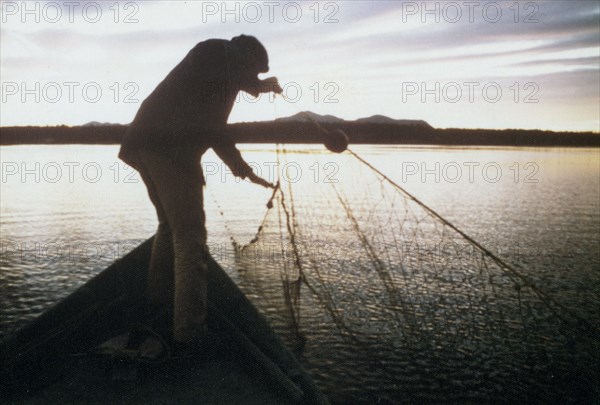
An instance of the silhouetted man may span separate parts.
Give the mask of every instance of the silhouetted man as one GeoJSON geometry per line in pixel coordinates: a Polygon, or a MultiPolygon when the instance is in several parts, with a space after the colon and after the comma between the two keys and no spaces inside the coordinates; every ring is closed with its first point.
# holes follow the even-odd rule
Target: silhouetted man
{"type": "Polygon", "coordinates": [[[227,133],[226,124],[238,92],[242,90],[256,97],[261,93],[282,92],[276,78],[261,80],[256,76],[269,70],[267,51],[255,37],[242,35],[229,40],[211,39],[197,44],[144,101],[123,140],[119,157],[139,172],[148,190],[149,196],[156,209],[159,224],[153,245],[146,291],[151,304],[167,307],[173,304],[173,337],[176,344],[189,345],[201,339],[206,332],[207,296],[206,234],[203,204],[203,191],[204,179],[200,164],[201,155],[211,146],[235,175],[266,187],[274,186],[254,174],[227,133]]]}

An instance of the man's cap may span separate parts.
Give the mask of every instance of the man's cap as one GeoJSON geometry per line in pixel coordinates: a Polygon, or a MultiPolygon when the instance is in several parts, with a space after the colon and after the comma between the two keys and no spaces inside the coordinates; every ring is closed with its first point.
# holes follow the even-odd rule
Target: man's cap
{"type": "Polygon", "coordinates": [[[246,57],[252,56],[253,59],[256,64],[257,72],[262,73],[268,72],[269,68],[269,62],[267,52],[264,46],[253,36],[241,35],[235,37],[231,40],[241,51],[246,57]]]}

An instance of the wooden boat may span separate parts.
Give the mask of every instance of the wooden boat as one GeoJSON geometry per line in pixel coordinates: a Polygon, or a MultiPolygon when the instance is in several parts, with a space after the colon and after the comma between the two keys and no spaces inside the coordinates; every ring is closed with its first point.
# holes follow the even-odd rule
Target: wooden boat
{"type": "Polygon", "coordinates": [[[125,330],[140,317],[143,299],[142,292],[150,255],[152,239],[149,239],[105,270],[26,326],[0,343],[0,381],[1,397],[14,403],[45,402],[122,403],[126,402],[195,403],[299,403],[322,404],[328,402],[292,353],[288,351],[264,318],[213,259],[209,258],[209,300],[210,306],[209,325],[221,338],[222,343],[204,358],[184,361],[174,360],[154,364],[132,363],[96,355],[96,349],[101,343],[125,330]],[[134,372],[131,379],[115,378],[115,371],[134,372]]]}

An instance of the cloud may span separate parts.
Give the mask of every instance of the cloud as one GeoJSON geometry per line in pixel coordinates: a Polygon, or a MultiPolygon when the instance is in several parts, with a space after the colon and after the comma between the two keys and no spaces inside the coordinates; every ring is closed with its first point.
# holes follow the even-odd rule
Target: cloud
{"type": "Polygon", "coordinates": [[[406,16],[406,12],[402,12],[402,6],[388,9],[385,14],[377,14],[375,18],[367,18],[354,23],[340,26],[341,32],[333,36],[333,40],[337,46],[354,47],[360,49],[369,49],[373,52],[397,51],[434,50],[444,51],[453,48],[481,44],[528,41],[564,41],[564,37],[582,37],[590,44],[598,44],[598,37],[600,12],[597,2],[565,2],[551,1],[539,3],[530,2],[524,4],[536,4],[539,8],[533,15],[537,22],[527,23],[523,21],[527,14],[522,9],[517,24],[514,20],[514,13],[510,8],[513,3],[509,2],[497,3],[502,5],[503,17],[498,23],[491,23],[480,14],[475,13],[472,24],[468,15],[464,15],[458,23],[451,23],[438,16],[439,22],[435,23],[436,15],[422,15],[406,16]],[[374,23],[377,27],[368,29],[374,23]]]}
{"type": "MultiPolygon", "coordinates": [[[[64,19],[56,23],[11,20],[0,27],[2,81],[44,81],[94,80],[105,83],[134,81],[140,85],[139,97],[143,98],[185,55],[197,42],[210,38],[228,38],[244,33],[257,36],[269,50],[272,72],[283,80],[301,82],[306,94],[311,95],[310,85],[334,81],[340,85],[344,105],[349,105],[359,93],[363,105],[373,109],[373,113],[387,109],[400,84],[408,80],[441,81],[498,80],[539,81],[553,96],[565,88],[573,105],[579,105],[577,95],[593,105],[598,105],[598,98],[591,95],[597,87],[599,33],[600,3],[593,1],[495,2],[479,1],[471,22],[469,12],[462,2],[453,2],[462,8],[460,21],[452,23],[448,2],[401,1],[278,2],[272,23],[262,2],[253,2],[261,7],[261,21],[253,23],[240,14],[251,2],[229,2],[225,7],[238,7],[237,16],[222,11],[207,14],[206,2],[133,2],[137,8],[124,9],[127,3],[101,2],[102,19],[96,23],[87,22],[81,11],[91,2],[81,2],[75,9],[75,21],[64,19]],[[302,16],[299,22],[292,22],[282,12],[287,6],[292,13],[294,4],[300,4],[302,16]],[[502,17],[496,24],[491,22],[495,4],[501,5],[502,17]],[[423,8],[438,9],[437,14],[423,14],[423,8]],[[127,15],[132,15],[137,22],[123,23],[127,15]],[[537,22],[525,23],[527,16],[537,22]],[[482,14],[487,6],[490,15],[482,14]]],[[[334,106],[319,105],[314,108],[343,108],[341,104],[334,106]]],[[[109,117],[95,117],[103,121],[120,121],[109,117]]],[[[360,115],[349,107],[348,114],[360,115]]],[[[224,2],[210,2],[221,8],[224,2]]],[[[412,116],[419,119],[415,109],[412,116]]],[[[558,103],[559,96],[551,98],[558,103]]]]}
{"type": "Polygon", "coordinates": [[[508,66],[533,66],[550,65],[575,66],[584,66],[592,68],[596,67],[600,65],[600,57],[596,56],[590,56],[592,57],[570,58],[564,58],[536,60],[531,60],[515,63],[508,66]]]}

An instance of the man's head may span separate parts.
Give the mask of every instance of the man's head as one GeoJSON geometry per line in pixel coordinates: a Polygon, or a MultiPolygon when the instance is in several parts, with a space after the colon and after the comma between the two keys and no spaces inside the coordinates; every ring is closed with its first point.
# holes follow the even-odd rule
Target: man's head
{"type": "Polygon", "coordinates": [[[257,75],[260,73],[266,73],[269,69],[269,64],[267,52],[263,45],[253,36],[240,35],[236,37],[232,38],[231,42],[236,46],[240,53],[241,58],[243,62],[245,70],[249,73],[257,75]]]}

